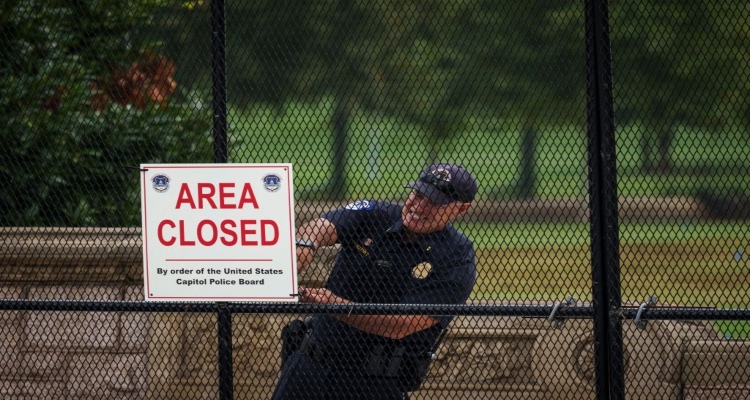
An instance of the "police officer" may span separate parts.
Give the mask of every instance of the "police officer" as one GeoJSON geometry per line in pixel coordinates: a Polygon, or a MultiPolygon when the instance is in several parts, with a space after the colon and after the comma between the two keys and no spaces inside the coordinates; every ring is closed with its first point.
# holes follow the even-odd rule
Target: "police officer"
{"type": "MultiPolygon", "coordinates": [[[[300,288],[301,301],[319,304],[387,303],[394,304],[465,304],[477,277],[472,242],[449,224],[467,211],[477,192],[477,180],[463,167],[452,164],[434,164],[422,171],[417,180],[405,186],[412,189],[403,206],[379,201],[359,201],[323,214],[321,218],[304,224],[297,232],[298,269],[302,272],[310,263],[317,248],[340,243],[341,247],[324,289],[300,288]]],[[[414,376],[425,371],[437,340],[452,318],[447,316],[411,315],[336,315],[316,315],[309,323],[309,330],[300,349],[288,356],[272,399],[405,399],[407,391],[416,389],[414,376]]]]}

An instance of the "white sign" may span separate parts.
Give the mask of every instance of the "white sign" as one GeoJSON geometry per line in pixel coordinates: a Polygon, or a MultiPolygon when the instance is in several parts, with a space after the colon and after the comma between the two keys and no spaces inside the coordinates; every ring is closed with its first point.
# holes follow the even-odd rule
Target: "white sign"
{"type": "Polygon", "coordinates": [[[281,301],[296,302],[297,284],[292,164],[142,164],[141,171],[142,230],[143,241],[145,300],[150,301],[281,301]]]}

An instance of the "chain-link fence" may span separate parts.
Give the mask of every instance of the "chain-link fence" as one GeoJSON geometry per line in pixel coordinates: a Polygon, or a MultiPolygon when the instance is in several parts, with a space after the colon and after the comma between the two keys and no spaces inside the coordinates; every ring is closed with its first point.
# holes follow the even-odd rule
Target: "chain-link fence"
{"type": "Polygon", "coordinates": [[[750,185],[748,6],[742,2],[584,1],[295,1],[9,0],[0,4],[0,109],[3,147],[0,151],[0,323],[6,339],[0,347],[0,394],[10,399],[404,398],[625,399],[750,398],[750,274],[748,270],[750,185]],[[144,302],[139,171],[141,163],[293,163],[301,304],[144,302]]]}

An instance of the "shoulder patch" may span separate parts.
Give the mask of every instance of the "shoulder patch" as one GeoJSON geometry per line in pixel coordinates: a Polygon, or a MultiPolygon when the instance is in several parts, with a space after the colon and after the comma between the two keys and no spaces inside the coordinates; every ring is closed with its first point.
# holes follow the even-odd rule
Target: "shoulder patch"
{"type": "Polygon", "coordinates": [[[348,210],[363,211],[372,209],[374,205],[373,202],[366,200],[361,200],[349,204],[344,207],[344,208],[348,210]]]}

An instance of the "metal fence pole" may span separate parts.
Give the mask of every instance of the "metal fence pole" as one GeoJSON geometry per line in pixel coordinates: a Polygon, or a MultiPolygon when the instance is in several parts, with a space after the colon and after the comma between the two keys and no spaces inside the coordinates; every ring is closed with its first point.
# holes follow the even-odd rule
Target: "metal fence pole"
{"type": "Polygon", "coordinates": [[[226,5],[224,0],[212,0],[210,4],[212,40],[211,44],[212,56],[212,95],[214,152],[214,163],[224,163],[228,162],[227,118],[227,101],[226,78],[227,71],[226,50],[226,5]]]}
{"type": "MultiPolygon", "coordinates": [[[[227,101],[226,78],[227,69],[226,52],[226,4],[224,0],[212,0],[210,4],[212,39],[211,43],[212,57],[212,88],[213,96],[212,101],[213,119],[214,163],[228,163],[227,120],[227,101]]],[[[224,400],[233,400],[233,365],[232,332],[232,315],[226,303],[220,303],[217,315],[218,341],[218,361],[219,399],[224,400]]]]}
{"type": "Polygon", "coordinates": [[[594,318],[596,380],[596,394],[598,399],[623,400],[625,396],[622,339],[622,324],[619,314],[621,300],[620,289],[617,182],[616,169],[612,87],[611,48],[609,33],[609,14],[606,0],[586,0],[586,39],[588,94],[587,104],[589,143],[589,173],[591,213],[592,283],[594,318]]]}
{"type": "Polygon", "coordinates": [[[220,303],[217,315],[218,335],[218,344],[219,396],[220,400],[233,400],[233,359],[232,354],[233,350],[232,341],[232,315],[227,303],[220,303]]]}

